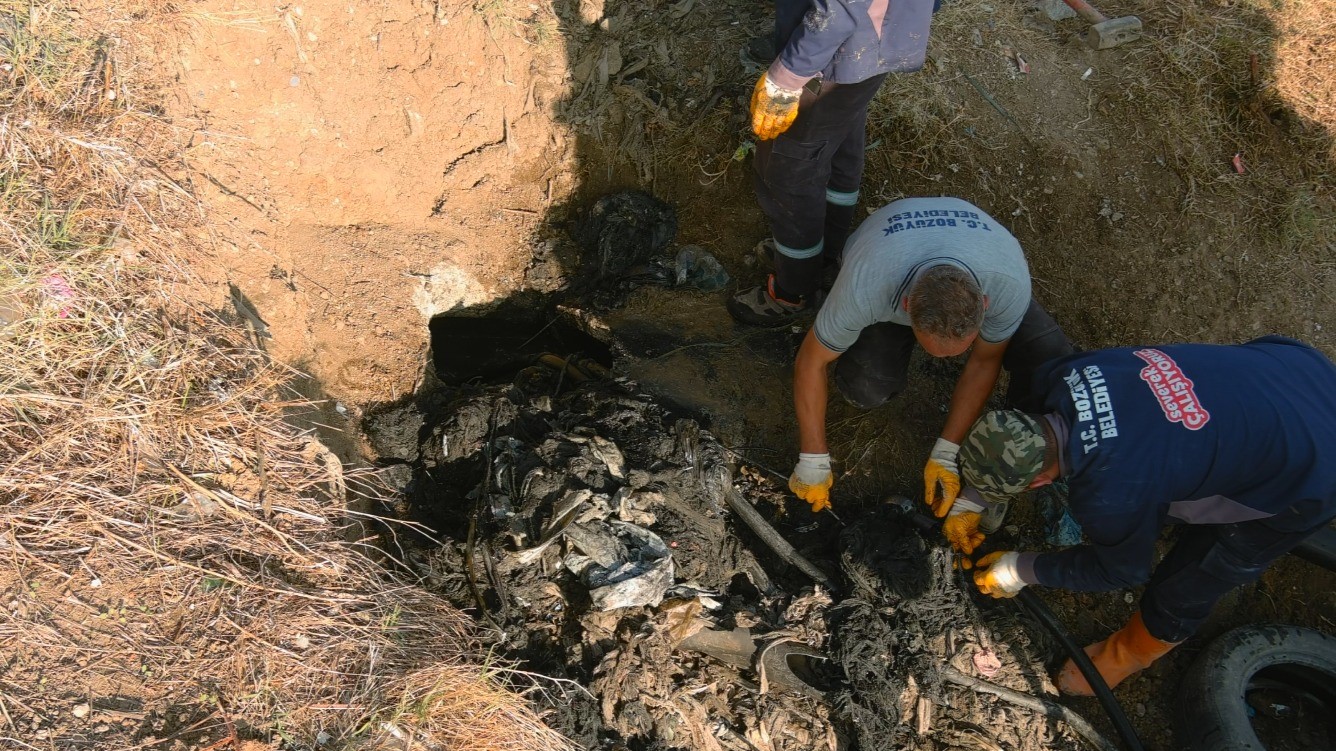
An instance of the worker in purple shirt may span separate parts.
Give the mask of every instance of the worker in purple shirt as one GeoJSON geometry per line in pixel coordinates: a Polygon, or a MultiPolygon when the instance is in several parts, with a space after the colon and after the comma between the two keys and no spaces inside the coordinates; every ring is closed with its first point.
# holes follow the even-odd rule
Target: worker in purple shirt
{"type": "MultiPolygon", "coordinates": [[[[1233,346],[1190,344],[1098,350],[1051,361],[1036,371],[1034,389],[1046,394],[1043,415],[999,410],[980,417],[963,442],[958,456],[961,477],[970,490],[959,495],[946,521],[946,536],[960,553],[971,556],[984,539],[977,522],[987,503],[1064,479],[1069,487],[1067,506],[1089,543],[1051,552],[995,551],[976,561],[975,584],[987,595],[1010,598],[1028,584],[1082,591],[1104,591],[1146,584],[1138,611],[1119,632],[1085,649],[1111,688],[1154,662],[1196,631],[1219,599],[1233,588],[1256,581],[1271,563],[1328,524],[1336,514],[1336,367],[1322,352],[1294,340],[1272,336],[1233,346]],[[1172,548],[1153,566],[1160,529],[1172,523],[1183,527],[1172,548]]],[[[1070,660],[1055,678],[1061,691],[1091,696],[1091,688],[1070,660]]]]}
{"type": "Polygon", "coordinates": [[[752,127],[759,140],[754,159],[754,184],[759,203],[771,226],[774,271],[764,284],[737,294],[728,301],[728,310],[739,322],[764,326],[782,325],[815,305],[824,264],[838,264],[854,216],[863,172],[868,107],[887,73],[915,71],[923,66],[935,0],[781,0],[776,3],[776,35],[778,55],[755,84],[751,101],[752,127]]]}

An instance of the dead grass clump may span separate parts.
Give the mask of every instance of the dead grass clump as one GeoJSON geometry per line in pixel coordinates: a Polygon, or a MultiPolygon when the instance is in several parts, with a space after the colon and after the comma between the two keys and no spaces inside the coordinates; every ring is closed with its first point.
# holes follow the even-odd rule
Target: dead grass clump
{"type": "Polygon", "coordinates": [[[172,259],[203,210],[171,175],[181,173],[169,125],[146,112],[133,45],[138,28],[158,28],[154,4],[136,4],[133,19],[114,3],[79,3],[79,14],[55,5],[3,0],[0,7],[0,237],[0,515],[0,743],[20,747],[217,748],[250,740],[312,748],[378,747],[391,729],[412,734],[413,744],[394,739],[395,748],[563,749],[569,744],[542,725],[521,697],[509,691],[506,672],[479,664],[468,619],[412,584],[387,575],[365,543],[348,543],[342,466],[317,440],[284,423],[284,373],[223,315],[190,305],[178,294],[192,282],[172,259]]]}
{"type": "Polygon", "coordinates": [[[1336,63],[1330,52],[1336,48],[1336,20],[1326,3],[1290,0],[1279,18],[1279,36],[1276,48],[1273,74],[1275,90],[1287,105],[1297,114],[1319,128],[1328,141],[1327,158],[1336,165],[1336,63]]]}

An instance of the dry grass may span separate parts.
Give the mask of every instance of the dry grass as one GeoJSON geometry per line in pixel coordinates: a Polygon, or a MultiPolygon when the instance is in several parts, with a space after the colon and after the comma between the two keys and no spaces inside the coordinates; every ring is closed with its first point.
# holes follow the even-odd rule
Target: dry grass
{"type": "Polygon", "coordinates": [[[480,663],[467,618],[417,587],[387,574],[372,546],[349,541],[343,468],[319,442],[285,422],[284,372],[253,346],[249,332],[228,317],[188,303],[191,280],[174,259],[204,211],[171,175],[181,174],[172,128],[152,114],[151,73],[137,67],[136,42],[181,20],[164,4],[78,3],[79,14],[52,4],[0,1],[0,238],[0,559],[0,745],[23,748],[200,748],[249,739],[325,748],[567,749],[511,690],[507,671],[480,663]]]}
{"type": "Polygon", "coordinates": [[[1283,13],[1278,14],[1278,39],[1274,50],[1275,60],[1272,71],[1274,81],[1269,83],[1280,98],[1298,115],[1326,134],[1329,140],[1327,158],[1336,165],[1336,62],[1330,52],[1336,48],[1336,18],[1332,15],[1330,6],[1324,3],[1289,0],[1283,13]]]}

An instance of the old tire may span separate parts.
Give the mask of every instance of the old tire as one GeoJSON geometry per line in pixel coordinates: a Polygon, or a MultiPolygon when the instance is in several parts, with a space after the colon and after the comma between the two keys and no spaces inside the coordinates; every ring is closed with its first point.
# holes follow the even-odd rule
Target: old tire
{"type": "Polygon", "coordinates": [[[1246,697],[1250,690],[1279,685],[1324,704],[1330,713],[1336,713],[1336,637],[1308,628],[1274,624],[1240,627],[1219,637],[1200,654],[1181,684],[1178,723],[1179,744],[1192,751],[1264,751],[1265,747],[1254,730],[1246,697]]]}

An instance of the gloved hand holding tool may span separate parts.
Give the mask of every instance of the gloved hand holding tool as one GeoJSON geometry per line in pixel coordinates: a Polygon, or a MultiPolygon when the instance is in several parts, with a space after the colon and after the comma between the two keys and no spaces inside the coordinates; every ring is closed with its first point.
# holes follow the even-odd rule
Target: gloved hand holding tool
{"type": "Polygon", "coordinates": [[[933,448],[924,471],[925,491],[924,500],[933,510],[934,515],[939,518],[946,516],[960,492],[961,483],[957,460],[960,446],[944,438],[938,438],[933,448]],[[938,493],[939,485],[942,492],[938,493]]]}
{"type": "Polygon", "coordinates": [[[1019,554],[1013,551],[999,551],[985,555],[977,561],[977,568],[973,576],[976,585],[981,592],[995,598],[1012,598],[1027,585],[1020,577],[1017,566],[1019,554]]]}
{"type": "Polygon", "coordinates": [[[829,491],[833,484],[833,477],[830,467],[830,457],[828,453],[800,453],[798,462],[789,480],[789,488],[796,495],[810,504],[813,514],[830,508],[829,491]]]}
{"type": "Polygon", "coordinates": [[[959,557],[958,562],[960,567],[969,570],[972,566],[970,555],[985,541],[985,534],[980,530],[979,526],[985,507],[960,494],[956,499],[943,525],[944,535],[959,557]]]}
{"type": "Polygon", "coordinates": [[[752,119],[752,128],[757,137],[762,140],[773,140],[789,129],[797,116],[801,89],[786,89],[775,84],[764,72],[755,85],[750,104],[750,111],[752,119]]]}

